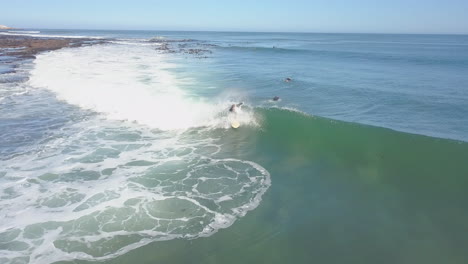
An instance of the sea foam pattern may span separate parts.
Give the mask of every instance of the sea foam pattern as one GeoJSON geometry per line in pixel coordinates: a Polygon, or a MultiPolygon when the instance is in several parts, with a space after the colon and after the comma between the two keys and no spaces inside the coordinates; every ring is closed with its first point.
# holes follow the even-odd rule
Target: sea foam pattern
{"type": "Polygon", "coordinates": [[[7,263],[49,263],[60,260],[81,259],[97,260],[111,258],[153,241],[208,236],[220,229],[230,226],[235,220],[256,207],[270,184],[270,176],[264,168],[253,162],[228,158],[214,158],[223,146],[215,143],[213,138],[195,138],[191,135],[162,133],[124,128],[118,123],[101,128],[103,120],[94,120],[69,128],[77,133],[70,137],[60,137],[42,147],[39,153],[17,157],[2,163],[1,180],[0,224],[2,243],[4,250],[0,250],[0,259],[7,263]]]}
{"type": "MultiPolygon", "coordinates": [[[[63,260],[102,260],[116,257],[148,243],[178,238],[191,239],[212,234],[221,228],[229,227],[234,221],[259,205],[262,196],[271,184],[269,172],[254,162],[229,157],[224,150],[231,146],[222,144],[220,133],[210,133],[217,128],[223,130],[226,125],[226,103],[212,104],[191,99],[177,85],[177,81],[167,69],[174,66],[163,61],[161,55],[145,46],[129,48],[121,43],[74,49],[68,49],[41,54],[35,62],[29,81],[24,84],[30,92],[26,95],[13,97],[15,105],[21,103],[26,109],[29,105],[21,100],[34,101],[34,111],[53,108],[52,116],[42,118],[54,120],[55,114],[70,121],[43,123],[44,138],[12,152],[0,159],[0,263],[50,263],[63,260]]],[[[255,121],[248,110],[238,115],[246,125],[255,121]]]]}

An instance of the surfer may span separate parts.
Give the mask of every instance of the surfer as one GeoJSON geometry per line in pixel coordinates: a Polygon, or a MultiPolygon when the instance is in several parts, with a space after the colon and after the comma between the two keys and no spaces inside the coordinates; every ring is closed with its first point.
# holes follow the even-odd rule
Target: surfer
{"type": "Polygon", "coordinates": [[[288,77],[287,78],[286,77],[284,81],[286,82],[289,82],[293,80],[289,77],[288,77]]]}
{"type": "Polygon", "coordinates": [[[243,104],[242,102],[237,104],[232,104],[229,109],[229,112],[234,113],[239,113],[237,112],[241,109],[240,108],[243,104]]]}
{"type": "Polygon", "coordinates": [[[238,120],[237,119],[237,114],[239,113],[240,109],[240,108],[243,104],[242,102],[237,104],[232,104],[229,108],[229,114],[228,118],[230,121],[232,129],[233,128],[239,128],[240,124],[238,120]]]}

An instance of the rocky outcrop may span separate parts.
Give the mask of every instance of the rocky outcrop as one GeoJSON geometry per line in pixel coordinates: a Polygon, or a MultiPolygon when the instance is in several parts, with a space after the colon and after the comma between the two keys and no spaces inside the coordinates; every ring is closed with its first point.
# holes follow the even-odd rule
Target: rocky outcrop
{"type": "Polygon", "coordinates": [[[37,38],[25,36],[6,36],[0,35],[0,55],[5,55],[16,56],[26,58],[34,58],[35,54],[39,52],[59,49],[65,47],[78,47],[84,45],[90,45],[102,43],[106,41],[98,41],[84,38],[82,39],[56,38],[52,39],[46,38],[37,38]]]}

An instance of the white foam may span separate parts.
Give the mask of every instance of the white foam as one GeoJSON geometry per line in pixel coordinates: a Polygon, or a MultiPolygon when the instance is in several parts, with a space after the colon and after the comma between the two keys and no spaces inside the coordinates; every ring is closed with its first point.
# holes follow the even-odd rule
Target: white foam
{"type": "Polygon", "coordinates": [[[298,109],[294,107],[286,106],[280,106],[282,107],[277,106],[273,106],[269,108],[275,108],[284,110],[297,113],[301,114],[305,116],[313,116],[310,114],[305,112],[298,109]]]}
{"type": "MultiPolygon", "coordinates": [[[[84,260],[97,261],[113,258],[152,242],[174,239],[192,239],[212,235],[220,229],[229,227],[239,218],[258,206],[263,195],[270,185],[270,174],[263,168],[254,162],[220,156],[226,146],[222,144],[221,136],[210,129],[228,126],[227,107],[239,99],[221,97],[214,102],[191,97],[179,87],[180,82],[170,70],[177,66],[166,62],[164,55],[144,46],[119,44],[65,49],[38,55],[28,84],[53,91],[59,98],[71,104],[100,113],[96,115],[85,114],[85,118],[51,130],[51,137],[23,152],[0,162],[0,240],[5,249],[0,249],[0,263],[36,263],[41,264],[70,260],[84,260]],[[185,130],[190,127],[204,125],[209,129],[185,130]],[[136,122],[122,122],[123,119],[136,122]]],[[[247,124],[256,122],[252,112],[246,106],[235,117],[247,124]]]]}
{"type": "MultiPolygon", "coordinates": [[[[109,44],[77,48],[71,48],[38,55],[29,82],[32,86],[46,88],[55,92],[59,98],[80,107],[102,113],[112,119],[133,121],[163,130],[180,129],[204,126],[225,126],[226,120],[226,110],[230,102],[208,102],[200,98],[192,98],[179,87],[179,82],[169,70],[176,66],[167,62],[164,54],[159,54],[153,48],[144,46],[122,45],[109,44]]],[[[246,113],[242,114],[242,123],[247,124],[255,122],[253,114],[246,113]]]]}
{"type": "Polygon", "coordinates": [[[160,43],[153,43],[142,40],[134,39],[130,39],[126,40],[124,39],[121,39],[117,40],[113,40],[107,41],[110,43],[126,45],[130,45],[145,46],[159,46],[162,44],[160,43]]]}
{"type": "Polygon", "coordinates": [[[217,145],[217,138],[193,138],[189,134],[168,132],[156,133],[139,126],[128,126],[119,122],[113,123],[98,119],[76,124],[66,129],[71,132],[49,143],[40,151],[16,157],[6,162],[0,160],[0,166],[5,175],[0,178],[2,200],[0,200],[0,235],[8,247],[19,247],[14,250],[0,250],[0,260],[3,256],[9,264],[16,258],[25,258],[25,263],[51,263],[57,261],[78,259],[87,260],[101,260],[113,258],[154,241],[162,241],[177,238],[191,239],[211,235],[220,229],[230,227],[235,220],[258,206],[264,193],[271,184],[268,172],[258,164],[249,161],[212,157],[222,145],[217,145]],[[130,239],[124,245],[117,241],[123,237],[130,239]],[[209,155],[202,149],[213,149],[209,155]],[[84,172],[93,173],[87,176],[84,172]]]}

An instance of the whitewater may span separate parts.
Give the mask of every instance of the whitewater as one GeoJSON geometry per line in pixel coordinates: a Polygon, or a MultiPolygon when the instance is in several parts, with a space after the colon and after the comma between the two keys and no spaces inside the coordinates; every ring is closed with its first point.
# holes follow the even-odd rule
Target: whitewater
{"type": "Polygon", "coordinates": [[[309,263],[314,261],[324,263],[467,263],[464,232],[467,228],[468,146],[467,98],[468,40],[466,36],[433,35],[336,34],[210,32],[99,31],[30,29],[26,31],[8,32],[1,37],[34,36],[38,38],[88,37],[81,46],[42,52],[30,58],[5,55],[22,49],[0,49],[0,263],[309,263]],[[229,106],[244,102],[238,114],[228,113],[229,106]],[[230,128],[232,119],[240,121],[240,129],[230,128]]]}
{"type": "MultiPolygon", "coordinates": [[[[145,45],[127,44],[109,44],[67,49],[41,54],[33,61],[24,92],[39,97],[41,107],[49,108],[54,100],[57,107],[67,104],[77,107],[78,121],[61,124],[59,129],[39,144],[1,162],[3,195],[0,204],[1,219],[0,226],[1,233],[7,240],[9,250],[0,250],[0,257],[8,262],[45,263],[76,259],[99,260],[112,258],[151,242],[182,238],[190,239],[210,235],[233,224],[235,220],[256,207],[270,184],[269,172],[255,162],[233,158],[221,154],[226,148],[220,138],[209,132],[215,129],[225,130],[230,127],[227,111],[230,101],[209,102],[203,99],[191,97],[179,87],[179,82],[190,81],[177,79],[168,70],[176,66],[164,61],[166,56],[145,45]]],[[[236,115],[244,126],[256,126],[256,121],[252,112],[246,109],[236,115]]],[[[46,124],[44,129],[49,130],[55,126],[46,124]]],[[[54,109],[65,115],[62,109],[54,109]]]]}

